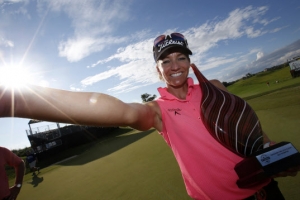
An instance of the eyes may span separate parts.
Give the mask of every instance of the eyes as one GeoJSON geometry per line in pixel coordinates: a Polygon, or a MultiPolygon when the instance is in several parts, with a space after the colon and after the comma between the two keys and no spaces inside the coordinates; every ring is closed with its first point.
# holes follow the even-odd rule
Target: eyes
{"type": "MultiPolygon", "coordinates": [[[[166,58],[164,59],[163,59],[161,64],[163,65],[161,66],[166,66],[170,65],[172,61],[171,60],[170,58],[166,58]]],[[[180,56],[179,56],[175,59],[179,62],[183,62],[187,61],[187,60],[186,56],[182,55],[180,56]]]]}

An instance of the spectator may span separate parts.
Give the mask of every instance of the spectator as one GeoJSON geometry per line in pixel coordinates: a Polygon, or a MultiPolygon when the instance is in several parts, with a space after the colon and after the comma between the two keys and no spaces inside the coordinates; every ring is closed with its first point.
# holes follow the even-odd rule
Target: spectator
{"type": "Polygon", "coordinates": [[[6,148],[2,147],[0,147],[0,199],[3,200],[16,200],[22,186],[23,178],[25,170],[25,166],[24,161],[12,152],[6,148]],[[8,178],[6,174],[5,167],[7,165],[15,168],[15,175],[16,177],[14,186],[10,187],[9,186],[8,178]]]}
{"type": "Polygon", "coordinates": [[[35,153],[33,150],[27,150],[26,155],[26,160],[30,168],[30,169],[33,173],[34,176],[36,171],[39,173],[40,168],[38,167],[36,167],[36,162],[38,161],[35,153]]]}

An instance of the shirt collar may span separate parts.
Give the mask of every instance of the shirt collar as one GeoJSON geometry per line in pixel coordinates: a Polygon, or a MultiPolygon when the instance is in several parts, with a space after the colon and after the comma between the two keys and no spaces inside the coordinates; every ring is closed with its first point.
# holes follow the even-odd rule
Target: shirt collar
{"type": "Polygon", "coordinates": [[[191,97],[190,93],[191,95],[192,90],[194,87],[194,82],[192,78],[188,77],[187,79],[188,87],[188,93],[187,91],[186,99],[185,100],[181,99],[179,99],[167,91],[167,89],[165,86],[164,88],[160,87],[157,89],[161,97],[159,98],[166,100],[173,100],[184,101],[188,101],[191,97]]]}

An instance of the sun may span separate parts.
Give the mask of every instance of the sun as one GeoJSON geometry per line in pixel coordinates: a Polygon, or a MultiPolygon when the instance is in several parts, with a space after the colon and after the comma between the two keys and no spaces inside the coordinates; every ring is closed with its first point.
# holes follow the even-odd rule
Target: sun
{"type": "Polygon", "coordinates": [[[31,71],[28,70],[30,69],[20,66],[3,66],[5,67],[0,67],[0,85],[4,85],[6,87],[17,88],[15,89],[20,88],[31,82],[32,82],[33,75],[31,71]]]}

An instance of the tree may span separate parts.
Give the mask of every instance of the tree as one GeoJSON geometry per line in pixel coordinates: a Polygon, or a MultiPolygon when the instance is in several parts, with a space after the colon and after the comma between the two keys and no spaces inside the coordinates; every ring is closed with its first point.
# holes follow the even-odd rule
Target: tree
{"type": "Polygon", "coordinates": [[[247,73],[246,76],[246,78],[249,78],[253,76],[251,73],[247,73]]]}
{"type": "Polygon", "coordinates": [[[222,82],[222,84],[226,87],[230,85],[226,82],[222,82]]]}
{"type": "Polygon", "coordinates": [[[141,95],[142,100],[144,103],[147,102],[153,101],[156,97],[156,95],[155,94],[151,96],[150,94],[146,93],[145,93],[141,95]]]}

